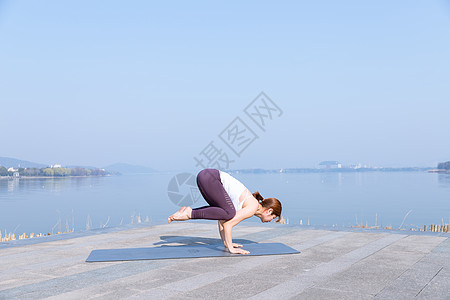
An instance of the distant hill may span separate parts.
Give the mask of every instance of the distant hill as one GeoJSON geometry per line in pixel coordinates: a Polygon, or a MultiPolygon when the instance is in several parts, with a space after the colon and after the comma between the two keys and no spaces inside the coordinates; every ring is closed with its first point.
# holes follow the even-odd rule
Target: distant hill
{"type": "Polygon", "coordinates": [[[0,157],[0,166],[7,167],[5,168],[13,167],[18,168],[16,167],[31,168],[43,168],[49,166],[47,165],[33,162],[12,158],[4,157],[0,157]]]}
{"type": "Polygon", "coordinates": [[[143,166],[124,163],[117,163],[104,167],[105,170],[110,171],[118,172],[122,174],[129,174],[148,173],[153,173],[157,172],[157,171],[151,168],[143,166]]]}

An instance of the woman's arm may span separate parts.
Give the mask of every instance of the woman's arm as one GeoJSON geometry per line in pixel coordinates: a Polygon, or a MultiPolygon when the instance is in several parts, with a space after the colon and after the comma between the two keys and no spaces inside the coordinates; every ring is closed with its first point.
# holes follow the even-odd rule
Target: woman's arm
{"type": "MultiPolygon", "coordinates": [[[[218,220],[218,224],[220,236],[223,242],[225,248],[228,248],[226,244],[223,229],[223,223],[226,221],[224,220],[218,220]]],[[[237,247],[242,247],[242,245],[241,244],[233,243],[232,242],[232,246],[236,248],[237,247]]]]}
{"type": "Polygon", "coordinates": [[[248,254],[249,252],[245,250],[233,247],[232,238],[232,228],[243,220],[253,216],[258,207],[257,201],[251,201],[247,205],[237,212],[233,218],[222,223],[223,229],[223,237],[224,244],[228,249],[232,253],[248,254]]]}
{"type": "Polygon", "coordinates": [[[225,240],[223,228],[223,224],[224,220],[218,220],[218,225],[220,236],[222,240],[225,247],[227,248],[227,246],[225,240]]]}

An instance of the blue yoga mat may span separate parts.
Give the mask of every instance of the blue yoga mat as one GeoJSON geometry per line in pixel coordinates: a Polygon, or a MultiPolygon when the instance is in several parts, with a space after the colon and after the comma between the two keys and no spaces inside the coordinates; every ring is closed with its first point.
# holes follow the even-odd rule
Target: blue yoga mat
{"type": "MultiPolygon", "coordinates": [[[[107,249],[93,250],[90,254],[86,261],[87,262],[125,261],[136,260],[152,260],[165,259],[188,258],[215,257],[222,257],[243,256],[240,254],[232,254],[227,251],[223,245],[202,245],[198,246],[165,246],[157,247],[135,248],[113,249],[107,249]]],[[[281,243],[253,243],[251,244],[244,244],[243,249],[250,251],[250,254],[246,254],[246,256],[276,255],[285,254],[293,254],[300,253],[299,251],[281,243]]]]}

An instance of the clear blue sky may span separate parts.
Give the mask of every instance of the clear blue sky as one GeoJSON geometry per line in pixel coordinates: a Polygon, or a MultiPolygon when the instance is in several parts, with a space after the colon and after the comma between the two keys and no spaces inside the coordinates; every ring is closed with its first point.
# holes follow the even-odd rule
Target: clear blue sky
{"type": "Polygon", "coordinates": [[[390,166],[428,166],[450,159],[450,5],[449,1],[406,0],[402,1],[153,1],[0,1],[0,66],[1,140],[0,155],[45,163],[76,164],[102,166],[117,162],[147,165],[160,170],[179,170],[195,167],[194,157],[212,140],[219,141],[218,134],[237,116],[244,116],[243,109],[263,90],[285,113],[268,125],[266,132],[256,132],[259,138],[232,164],[231,168],[267,168],[314,167],[322,160],[338,160],[345,164],[357,163],[390,166]]]}

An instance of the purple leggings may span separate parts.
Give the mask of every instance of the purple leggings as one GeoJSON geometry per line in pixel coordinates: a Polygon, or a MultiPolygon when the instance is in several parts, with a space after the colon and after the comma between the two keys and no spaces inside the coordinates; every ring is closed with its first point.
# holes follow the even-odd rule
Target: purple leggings
{"type": "Polygon", "coordinates": [[[228,220],[234,217],[236,213],[235,208],[228,194],[221,183],[219,170],[213,169],[203,169],[197,176],[197,185],[203,197],[209,205],[198,208],[192,210],[191,219],[199,219],[222,220],[228,220]]]}

